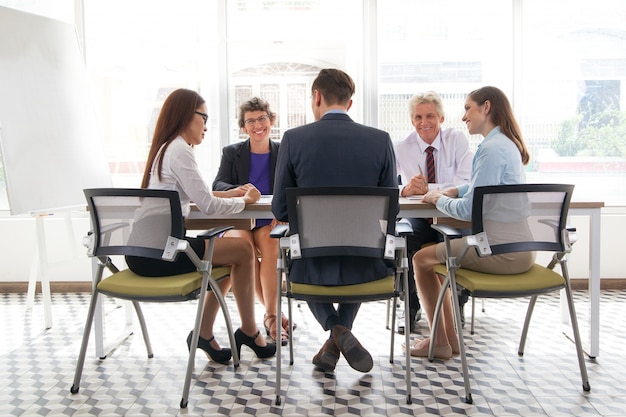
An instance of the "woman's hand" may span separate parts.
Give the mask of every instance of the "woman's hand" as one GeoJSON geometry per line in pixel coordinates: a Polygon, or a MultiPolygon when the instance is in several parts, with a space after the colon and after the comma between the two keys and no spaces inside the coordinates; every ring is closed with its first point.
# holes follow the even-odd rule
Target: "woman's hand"
{"type": "Polygon", "coordinates": [[[436,205],[438,199],[441,196],[445,194],[440,190],[438,189],[429,191],[425,194],[424,193],[423,201],[427,203],[430,203],[436,205]]]}
{"type": "Polygon", "coordinates": [[[260,191],[255,187],[251,184],[246,184],[237,188],[241,188],[245,189],[245,193],[243,196],[244,200],[246,204],[252,204],[256,202],[260,199],[261,195],[260,191]]]}
{"type": "Polygon", "coordinates": [[[443,195],[454,198],[458,197],[458,190],[456,187],[452,187],[443,191],[443,195]]]}
{"type": "Polygon", "coordinates": [[[269,226],[271,227],[269,228],[273,228],[277,225],[282,224],[288,224],[288,222],[278,221],[278,220],[274,218],[271,222],[269,226]]]}
{"type": "MultiPolygon", "coordinates": [[[[254,185],[248,183],[226,191],[221,192],[223,197],[243,197],[250,188],[254,188],[254,185]]],[[[217,195],[215,192],[213,193],[217,195]]]]}

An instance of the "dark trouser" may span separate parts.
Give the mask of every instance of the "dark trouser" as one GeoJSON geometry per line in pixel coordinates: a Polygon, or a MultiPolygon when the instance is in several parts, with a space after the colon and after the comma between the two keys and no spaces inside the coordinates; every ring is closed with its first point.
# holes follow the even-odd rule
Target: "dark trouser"
{"type": "Polygon", "coordinates": [[[408,281],[409,287],[409,306],[411,313],[411,319],[414,320],[416,313],[420,308],[420,304],[417,292],[412,259],[414,254],[425,245],[438,243],[443,241],[442,235],[431,227],[431,219],[417,218],[410,218],[406,219],[411,225],[413,229],[413,234],[407,236],[407,247],[409,263],[409,277],[408,281]]]}
{"type": "Polygon", "coordinates": [[[339,303],[337,308],[331,303],[321,303],[309,302],[308,304],[311,311],[324,330],[331,330],[336,325],[342,325],[349,329],[352,329],[352,325],[360,307],[360,303],[339,303]]]}

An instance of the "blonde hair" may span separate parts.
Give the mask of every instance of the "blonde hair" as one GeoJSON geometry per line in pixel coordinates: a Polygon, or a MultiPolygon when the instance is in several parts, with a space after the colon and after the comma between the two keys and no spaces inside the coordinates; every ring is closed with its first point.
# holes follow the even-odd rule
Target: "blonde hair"
{"type": "Polygon", "coordinates": [[[426,103],[430,103],[435,105],[435,109],[440,117],[445,117],[442,100],[440,96],[436,92],[432,91],[426,91],[428,92],[417,93],[409,100],[408,105],[410,116],[413,117],[413,112],[416,106],[420,104],[426,103]]]}

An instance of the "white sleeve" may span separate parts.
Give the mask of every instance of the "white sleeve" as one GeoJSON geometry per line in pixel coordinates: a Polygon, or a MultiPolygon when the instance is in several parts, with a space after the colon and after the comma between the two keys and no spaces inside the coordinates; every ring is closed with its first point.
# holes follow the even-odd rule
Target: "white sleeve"
{"type": "Polygon", "coordinates": [[[170,164],[171,173],[189,199],[196,204],[199,210],[206,214],[232,214],[241,212],[245,207],[244,199],[240,197],[232,198],[222,198],[213,196],[212,192],[203,179],[198,168],[193,152],[193,148],[185,146],[175,150],[171,155],[170,164]]]}

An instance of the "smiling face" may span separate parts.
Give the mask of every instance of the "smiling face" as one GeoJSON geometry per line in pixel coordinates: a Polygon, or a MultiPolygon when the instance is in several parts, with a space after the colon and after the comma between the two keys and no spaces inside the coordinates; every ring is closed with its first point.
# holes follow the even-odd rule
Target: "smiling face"
{"type": "Polygon", "coordinates": [[[464,106],[465,112],[462,121],[465,122],[470,134],[480,134],[484,136],[492,129],[488,122],[488,115],[489,101],[485,101],[482,105],[468,97],[464,106]]]}
{"type": "Polygon", "coordinates": [[[411,115],[411,122],[421,139],[431,145],[436,138],[440,131],[440,126],[444,120],[444,116],[440,116],[437,111],[435,103],[426,102],[415,105],[411,115]]]}
{"type": "Polygon", "coordinates": [[[269,138],[272,122],[267,112],[259,110],[254,111],[246,111],[244,114],[244,126],[242,129],[249,135],[251,142],[258,144],[269,143],[269,138]]]}
{"type": "Polygon", "coordinates": [[[208,118],[207,113],[207,108],[206,103],[203,103],[196,111],[188,126],[184,130],[181,135],[189,145],[200,145],[204,138],[204,133],[207,131],[206,122],[208,118]]]}

